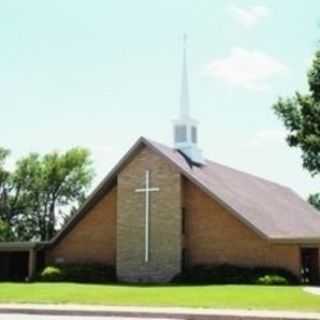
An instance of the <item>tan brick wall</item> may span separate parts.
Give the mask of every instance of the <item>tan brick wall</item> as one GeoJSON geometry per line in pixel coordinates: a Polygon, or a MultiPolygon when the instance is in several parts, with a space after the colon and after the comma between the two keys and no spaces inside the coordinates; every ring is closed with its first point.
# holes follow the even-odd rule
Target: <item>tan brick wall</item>
{"type": "Polygon", "coordinates": [[[109,265],[115,265],[116,245],[116,206],[117,192],[116,187],[102,198],[78,223],[61,241],[47,253],[47,261],[52,263],[56,261],[56,259],[63,259],[65,263],[99,263],[109,265]]]}
{"type": "Polygon", "coordinates": [[[183,179],[183,192],[184,206],[186,209],[186,230],[184,239],[184,243],[186,250],[188,264],[192,265],[203,264],[219,264],[226,263],[247,266],[263,266],[280,267],[288,269],[298,275],[300,262],[299,257],[299,248],[295,245],[273,245],[262,239],[254,232],[237,219],[230,213],[193,184],[185,179],[183,179]]]}
{"type": "Polygon", "coordinates": [[[144,148],[137,155],[121,172],[118,177],[118,206],[117,239],[117,273],[119,278],[124,281],[161,282],[169,281],[175,275],[180,272],[181,264],[181,180],[180,176],[168,161],[164,160],[149,149],[144,148]],[[145,246],[145,193],[135,193],[135,189],[145,187],[145,173],[146,169],[150,170],[151,178],[151,187],[159,187],[160,191],[151,194],[150,206],[150,261],[146,264],[144,260],[145,246]]]}

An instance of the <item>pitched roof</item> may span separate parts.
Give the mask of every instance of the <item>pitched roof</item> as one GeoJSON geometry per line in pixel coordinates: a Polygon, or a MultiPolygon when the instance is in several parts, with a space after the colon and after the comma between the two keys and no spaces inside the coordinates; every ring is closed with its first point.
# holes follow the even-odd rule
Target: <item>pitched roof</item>
{"type": "Polygon", "coordinates": [[[96,189],[74,217],[57,235],[51,242],[52,245],[61,240],[69,231],[97,202],[111,188],[115,185],[118,173],[137,153],[144,146],[148,147],[169,161],[186,177],[223,206],[232,214],[262,237],[275,242],[295,242],[299,243],[312,242],[320,242],[320,213],[301,198],[295,192],[288,188],[280,185],[208,160],[204,166],[192,165],[179,151],[141,137],[96,189]]]}
{"type": "Polygon", "coordinates": [[[188,166],[188,163],[182,155],[177,151],[157,143],[151,142],[153,146],[182,169],[184,174],[192,180],[211,196],[223,205],[228,208],[241,220],[251,227],[261,235],[267,238],[277,240],[311,240],[316,239],[320,240],[320,213],[304,200],[296,193],[289,188],[252,175],[231,168],[208,160],[204,166],[188,166]]]}

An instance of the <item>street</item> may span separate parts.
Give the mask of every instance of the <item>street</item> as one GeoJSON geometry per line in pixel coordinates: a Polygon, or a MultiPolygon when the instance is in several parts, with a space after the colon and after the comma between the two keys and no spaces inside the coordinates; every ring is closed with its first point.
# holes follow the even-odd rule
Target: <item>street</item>
{"type": "MultiPolygon", "coordinates": [[[[0,320],[71,320],[123,320],[141,320],[141,318],[118,317],[98,317],[86,316],[88,317],[80,316],[64,316],[40,315],[36,315],[16,314],[0,314],[0,320]]],[[[167,320],[165,319],[156,319],[159,320],[167,320]]],[[[152,320],[154,319],[148,318],[148,320],[152,320]]]]}

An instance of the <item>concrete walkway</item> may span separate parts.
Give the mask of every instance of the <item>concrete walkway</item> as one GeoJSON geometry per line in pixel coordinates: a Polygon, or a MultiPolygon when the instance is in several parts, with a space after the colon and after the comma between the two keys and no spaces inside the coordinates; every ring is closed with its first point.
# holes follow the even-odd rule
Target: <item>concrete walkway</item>
{"type": "Polygon", "coordinates": [[[225,320],[255,320],[268,319],[273,320],[278,319],[301,320],[305,319],[312,320],[320,320],[320,313],[276,311],[235,310],[202,309],[184,308],[162,308],[140,307],[120,307],[102,306],[80,305],[41,305],[19,304],[0,304],[0,314],[22,314],[45,315],[75,316],[106,317],[124,317],[133,318],[172,319],[176,319],[225,320]]]}
{"type": "Polygon", "coordinates": [[[306,292],[317,295],[320,295],[320,287],[305,287],[303,290],[306,292]]]}

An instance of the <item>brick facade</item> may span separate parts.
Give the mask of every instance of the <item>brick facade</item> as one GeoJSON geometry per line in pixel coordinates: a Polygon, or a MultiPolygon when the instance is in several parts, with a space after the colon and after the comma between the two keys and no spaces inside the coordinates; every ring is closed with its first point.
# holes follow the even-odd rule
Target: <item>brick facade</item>
{"type": "Polygon", "coordinates": [[[116,215],[117,209],[116,207],[117,191],[114,187],[110,192],[103,197],[77,224],[57,245],[47,252],[47,259],[48,263],[55,263],[59,262],[68,263],[99,263],[109,265],[115,265],[116,249],[116,215]]]}
{"type": "Polygon", "coordinates": [[[188,265],[209,264],[221,264],[225,263],[246,266],[257,266],[280,267],[291,271],[299,276],[300,262],[300,253],[298,245],[274,245],[263,239],[241,222],[224,208],[193,184],[183,178],[183,201],[185,209],[185,231],[184,244],[186,251],[186,261],[188,265]]]}
{"type": "Polygon", "coordinates": [[[167,282],[180,271],[181,265],[181,186],[180,175],[168,161],[148,149],[144,148],[118,175],[118,206],[117,229],[117,274],[121,280],[137,282],[167,282]],[[150,207],[150,260],[147,264],[144,260],[145,250],[145,193],[135,193],[135,189],[145,187],[145,170],[150,170],[151,178],[151,187],[157,187],[161,190],[151,194],[150,207]]]}

